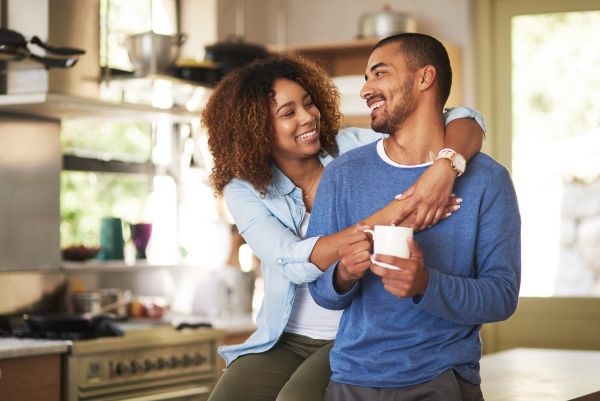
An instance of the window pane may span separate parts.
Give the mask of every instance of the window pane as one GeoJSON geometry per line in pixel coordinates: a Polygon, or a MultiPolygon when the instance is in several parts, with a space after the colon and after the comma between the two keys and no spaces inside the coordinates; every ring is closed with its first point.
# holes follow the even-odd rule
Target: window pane
{"type": "Polygon", "coordinates": [[[63,153],[102,158],[108,157],[111,159],[144,162],[150,159],[152,147],[152,126],[148,123],[107,123],[90,120],[65,120],[62,123],[61,142],[63,153]]]}
{"type": "Polygon", "coordinates": [[[600,106],[600,75],[597,71],[600,59],[600,11],[520,16],[513,18],[512,27],[513,176],[519,199],[523,224],[523,266],[522,295],[529,296],[573,295],[600,296],[600,106]]]}
{"type": "MultiPolygon", "coordinates": [[[[136,223],[145,220],[146,204],[151,191],[151,178],[137,175],[62,171],[61,176],[61,247],[79,244],[90,246],[98,246],[100,237],[100,222],[103,217],[109,216],[118,217],[127,223],[136,223]]],[[[124,235],[128,236],[128,231],[124,229],[124,235]]]]}

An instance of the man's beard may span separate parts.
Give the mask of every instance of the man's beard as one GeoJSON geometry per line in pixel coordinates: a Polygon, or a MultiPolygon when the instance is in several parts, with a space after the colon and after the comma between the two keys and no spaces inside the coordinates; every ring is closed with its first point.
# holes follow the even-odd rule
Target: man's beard
{"type": "MultiPolygon", "coordinates": [[[[416,103],[412,95],[412,90],[415,82],[410,78],[405,79],[400,87],[395,89],[392,93],[392,97],[397,100],[397,105],[389,114],[387,107],[383,114],[380,117],[378,121],[372,120],[371,126],[374,131],[387,134],[391,134],[402,125],[414,110],[416,107],[416,103]]],[[[387,105],[387,98],[386,100],[386,107],[387,105]]]]}

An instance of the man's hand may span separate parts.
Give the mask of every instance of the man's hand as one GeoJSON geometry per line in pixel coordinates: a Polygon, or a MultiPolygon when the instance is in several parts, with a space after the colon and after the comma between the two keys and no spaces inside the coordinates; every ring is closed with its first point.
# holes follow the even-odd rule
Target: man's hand
{"type": "Polygon", "coordinates": [[[419,246],[413,239],[409,239],[408,243],[410,251],[410,258],[406,259],[385,255],[375,255],[375,260],[371,267],[371,271],[375,274],[381,277],[385,289],[392,294],[400,298],[406,298],[424,294],[428,284],[429,274],[427,269],[424,264],[422,253],[419,246]],[[379,261],[399,267],[401,270],[394,270],[376,265],[378,260],[379,261]]]}
{"type": "MultiPolygon", "coordinates": [[[[422,174],[417,181],[402,194],[402,199],[406,198],[407,204],[404,209],[417,212],[411,225],[415,230],[421,231],[435,224],[447,214],[445,207],[447,203],[453,187],[456,178],[456,174],[447,159],[439,159],[422,174]]],[[[399,220],[395,220],[391,224],[398,224],[399,220]]]]}
{"type": "Polygon", "coordinates": [[[372,248],[372,242],[370,237],[364,230],[373,228],[371,226],[363,225],[359,223],[351,234],[344,236],[340,241],[338,251],[340,261],[336,270],[335,281],[337,291],[344,292],[350,290],[356,281],[363,277],[367,270],[371,267],[370,252],[372,248]]]}

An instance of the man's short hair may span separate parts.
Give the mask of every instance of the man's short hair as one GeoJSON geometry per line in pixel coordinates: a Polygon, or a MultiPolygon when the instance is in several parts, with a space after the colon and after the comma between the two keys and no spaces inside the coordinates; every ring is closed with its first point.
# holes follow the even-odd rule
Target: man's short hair
{"type": "Polygon", "coordinates": [[[388,45],[395,44],[399,45],[400,50],[406,58],[409,68],[414,70],[429,65],[434,66],[437,72],[437,83],[439,91],[439,98],[442,108],[449,97],[452,80],[452,72],[447,51],[440,41],[428,35],[417,33],[401,33],[381,39],[372,50],[388,45]]]}

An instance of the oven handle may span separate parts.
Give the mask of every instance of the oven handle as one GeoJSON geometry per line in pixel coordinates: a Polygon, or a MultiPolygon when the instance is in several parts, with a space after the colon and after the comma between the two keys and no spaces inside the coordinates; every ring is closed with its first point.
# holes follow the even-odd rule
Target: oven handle
{"type": "Polygon", "coordinates": [[[200,387],[196,387],[187,389],[173,391],[165,393],[143,396],[132,398],[127,398],[127,401],[166,401],[175,399],[183,397],[206,394],[210,393],[212,387],[208,386],[204,386],[200,387]]]}

